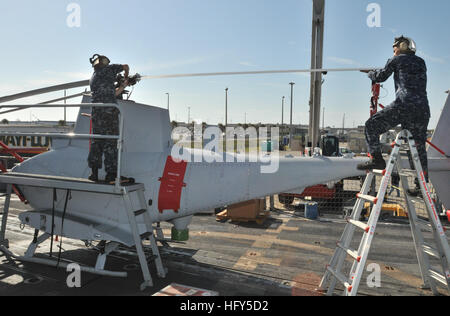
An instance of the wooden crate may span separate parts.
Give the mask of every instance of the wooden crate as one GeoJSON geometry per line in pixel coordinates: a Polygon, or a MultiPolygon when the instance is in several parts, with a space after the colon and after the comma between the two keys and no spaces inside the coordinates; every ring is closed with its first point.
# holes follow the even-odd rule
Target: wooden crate
{"type": "Polygon", "coordinates": [[[264,210],[265,206],[265,201],[258,199],[232,205],[228,207],[228,209],[216,215],[218,221],[228,220],[239,222],[250,222],[254,221],[260,224],[264,223],[264,222],[270,214],[270,212],[264,210]]]}
{"type": "Polygon", "coordinates": [[[259,199],[255,199],[257,200],[253,200],[240,203],[232,205],[227,208],[227,212],[228,216],[232,218],[249,219],[256,219],[260,212],[264,210],[264,201],[259,199]]]}

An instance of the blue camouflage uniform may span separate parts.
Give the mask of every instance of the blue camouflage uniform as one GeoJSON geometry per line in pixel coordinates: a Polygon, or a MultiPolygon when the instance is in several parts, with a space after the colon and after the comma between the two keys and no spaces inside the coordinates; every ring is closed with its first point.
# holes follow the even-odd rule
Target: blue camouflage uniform
{"type": "MultiPolygon", "coordinates": [[[[92,103],[117,103],[114,85],[117,75],[124,70],[122,65],[116,65],[112,64],[95,70],[90,82],[90,86],[92,93],[92,103]]],[[[89,167],[102,169],[102,156],[104,153],[105,159],[105,171],[114,175],[117,171],[117,140],[111,140],[95,139],[92,143],[88,159],[89,167]]],[[[117,108],[111,107],[93,107],[92,112],[92,118],[93,134],[104,135],[119,135],[119,112],[117,108]]]]}
{"type": "Polygon", "coordinates": [[[377,152],[381,152],[379,137],[380,135],[401,124],[402,128],[409,130],[412,134],[416,143],[422,167],[426,175],[428,175],[428,165],[426,149],[427,134],[427,130],[430,118],[430,109],[426,90],[427,86],[427,68],[424,60],[413,54],[401,54],[388,60],[387,64],[384,69],[369,72],[368,76],[374,83],[380,83],[386,81],[394,72],[394,77],[396,93],[396,100],[383,110],[376,114],[366,122],[366,140],[369,148],[369,152],[373,155],[377,152]]]}

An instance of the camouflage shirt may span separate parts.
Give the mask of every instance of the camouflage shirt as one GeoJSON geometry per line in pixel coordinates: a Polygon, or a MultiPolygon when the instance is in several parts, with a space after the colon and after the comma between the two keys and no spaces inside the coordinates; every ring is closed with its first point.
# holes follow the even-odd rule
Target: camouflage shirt
{"type": "Polygon", "coordinates": [[[395,56],[388,60],[387,64],[384,69],[370,72],[368,76],[372,81],[377,83],[384,82],[394,73],[394,77],[396,93],[396,104],[407,106],[417,106],[429,110],[429,106],[427,94],[427,68],[424,60],[416,55],[408,54],[402,54],[398,56],[395,56]]]}
{"type": "Polygon", "coordinates": [[[116,80],[117,75],[124,70],[122,65],[113,64],[99,69],[94,72],[90,81],[90,86],[92,93],[92,103],[118,103],[115,95],[115,88],[114,84],[116,80]]]}

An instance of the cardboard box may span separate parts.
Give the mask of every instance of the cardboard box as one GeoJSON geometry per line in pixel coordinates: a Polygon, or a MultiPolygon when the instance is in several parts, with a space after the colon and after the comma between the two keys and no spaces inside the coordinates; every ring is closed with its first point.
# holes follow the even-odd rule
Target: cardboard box
{"type": "Polygon", "coordinates": [[[260,213],[264,210],[265,205],[264,200],[258,199],[232,205],[228,207],[227,212],[227,216],[231,218],[242,219],[256,219],[260,213]]]}

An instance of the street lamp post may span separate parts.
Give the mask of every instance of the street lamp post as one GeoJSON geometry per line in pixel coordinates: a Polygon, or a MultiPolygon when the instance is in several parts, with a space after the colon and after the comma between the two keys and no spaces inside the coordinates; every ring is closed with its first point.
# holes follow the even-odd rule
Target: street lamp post
{"type": "Polygon", "coordinates": [[[167,110],[170,110],[170,94],[168,93],[166,93],[167,97],[167,110]]]}
{"type": "Polygon", "coordinates": [[[225,127],[227,127],[228,123],[228,94],[229,88],[226,88],[225,91],[225,127]]]}
{"type": "Polygon", "coordinates": [[[284,108],[285,96],[283,96],[282,99],[282,123],[281,123],[283,127],[284,125],[284,108]]]}
{"type": "Polygon", "coordinates": [[[293,91],[295,83],[293,82],[290,83],[291,87],[291,101],[290,118],[290,128],[289,141],[289,145],[292,150],[293,131],[293,91]]]}
{"type": "Polygon", "coordinates": [[[189,126],[190,122],[190,113],[191,107],[188,107],[188,122],[187,122],[189,126]]]}
{"type": "MultiPolygon", "coordinates": [[[[64,107],[64,125],[66,125],[67,121],[67,109],[68,108],[64,107]]],[[[67,102],[66,101],[67,94],[66,93],[67,90],[64,90],[64,104],[66,105],[67,102]]]]}

